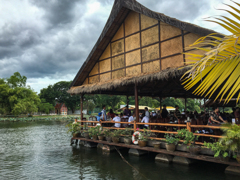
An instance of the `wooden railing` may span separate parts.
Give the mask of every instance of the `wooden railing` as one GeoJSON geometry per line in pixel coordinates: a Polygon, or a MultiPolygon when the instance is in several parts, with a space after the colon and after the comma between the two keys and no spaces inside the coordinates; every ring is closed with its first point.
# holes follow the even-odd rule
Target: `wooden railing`
{"type": "MultiPolygon", "coordinates": [[[[92,124],[95,124],[100,123],[102,127],[105,129],[123,129],[125,128],[110,127],[106,127],[102,126],[102,124],[113,124],[117,123],[122,124],[133,124],[133,129],[132,129],[134,132],[138,130],[139,131],[145,131],[142,129],[137,129],[137,126],[140,125],[158,126],[171,127],[185,128],[192,132],[192,128],[197,128],[201,129],[204,128],[219,129],[222,127],[220,126],[199,125],[191,125],[190,121],[185,124],[181,124],[155,123],[143,123],[134,121],[132,122],[123,122],[105,121],[89,121],[83,120],[83,121],[75,119],[75,122],[77,122],[81,123],[81,126],[83,126],[83,123],[91,123],[92,125],[87,127],[94,127],[96,126],[92,124]]],[[[194,135],[201,136],[201,137],[218,138],[222,138],[222,136],[209,134],[198,133],[194,133],[194,135]]],[[[172,131],[166,130],[168,131],[158,130],[151,130],[151,132],[162,134],[168,133],[173,134],[177,134],[177,132],[176,131],[172,131]]],[[[152,138],[150,139],[162,140],[165,138],[152,138]]],[[[201,142],[197,142],[197,144],[202,144],[201,142]]]]}

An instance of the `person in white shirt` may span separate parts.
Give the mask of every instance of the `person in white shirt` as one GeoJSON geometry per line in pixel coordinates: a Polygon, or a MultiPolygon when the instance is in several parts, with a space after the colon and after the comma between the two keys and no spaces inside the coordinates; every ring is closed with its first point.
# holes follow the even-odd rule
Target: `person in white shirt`
{"type": "MultiPolygon", "coordinates": [[[[133,113],[133,115],[129,117],[128,122],[130,122],[134,121],[135,115],[135,113],[133,113]]],[[[129,127],[133,128],[133,124],[129,124],[128,123],[129,127]]]]}
{"type": "MultiPolygon", "coordinates": [[[[119,114],[115,114],[115,117],[111,120],[117,122],[121,122],[121,118],[117,115],[119,114]]],[[[113,127],[115,127],[120,128],[121,124],[119,123],[115,123],[113,127]]]]}
{"type": "Polygon", "coordinates": [[[147,107],[145,107],[145,117],[146,115],[149,119],[150,118],[150,114],[147,107]]]}
{"type": "MultiPolygon", "coordinates": [[[[149,123],[149,117],[148,117],[145,115],[141,121],[143,123],[149,123]]],[[[140,129],[142,129],[146,128],[147,129],[149,125],[147,124],[143,125],[142,126],[141,124],[140,129]]]]}

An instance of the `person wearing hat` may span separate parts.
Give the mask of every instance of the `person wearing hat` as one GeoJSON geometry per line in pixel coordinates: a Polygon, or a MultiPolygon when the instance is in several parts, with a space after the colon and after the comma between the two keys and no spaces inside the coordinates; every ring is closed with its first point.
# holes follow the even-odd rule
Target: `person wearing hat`
{"type": "Polygon", "coordinates": [[[102,112],[98,113],[97,117],[96,115],[97,121],[101,121],[100,120],[102,113],[100,113],[102,112]]]}

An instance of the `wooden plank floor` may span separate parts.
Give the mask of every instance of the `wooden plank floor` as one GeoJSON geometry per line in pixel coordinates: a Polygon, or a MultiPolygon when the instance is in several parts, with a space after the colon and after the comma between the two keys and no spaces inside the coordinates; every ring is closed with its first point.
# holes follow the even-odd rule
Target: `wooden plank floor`
{"type": "Polygon", "coordinates": [[[91,139],[82,138],[76,137],[78,138],[71,138],[73,139],[77,139],[79,140],[91,142],[105,144],[113,146],[118,146],[128,148],[137,149],[141,150],[154,152],[163,154],[167,154],[177,156],[185,157],[187,158],[210,162],[224,164],[234,166],[240,166],[240,163],[236,162],[238,161],[233,161],[225,162],[221,161],[217,158],[212,157],[214,156],[200,155],[191,155],[190,153],[186,152],[175,151],[173,152],[168,151],[165,149],[156,149],[152,147],[141,147],[137,145],[129,145],[122,143],[114,143],[112,142],[110,143],[106,141],[93,140],[91,139]]]}

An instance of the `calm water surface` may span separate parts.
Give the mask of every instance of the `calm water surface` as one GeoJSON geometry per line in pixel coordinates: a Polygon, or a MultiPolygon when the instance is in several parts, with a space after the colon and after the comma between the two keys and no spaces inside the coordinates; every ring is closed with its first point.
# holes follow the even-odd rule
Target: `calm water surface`
{"type": "MultiPolygon", "coordinates": [[[[87,148],[82,146],[70,146],[70,136],[66,132],[65,124],[60,122],[17,122],[13,123],[0,123],[0,180],[23,180],[28,179],[32,180],[45,179],[64,179],[68,180],[83,179],[129,180],[134,179],[138,180],[145,179],[123,161],[117,152],[109,154],[103,154],[101,150],[87,148]]],[[[137,157],[129,156],[126,150],[120,150],[124,157],[148,179],[159,180],[176,180],[180,179],[189,180],[223,180],[227,179],[232,180],[239,180],[240,178],[236,176],[224,175],[224,168],[227,166],[202,162],[196,164],[190,167],[186,167],[181,165],[170,165],[154,162],[155,153],[150,153],[143,157],[137,157]]]]}

